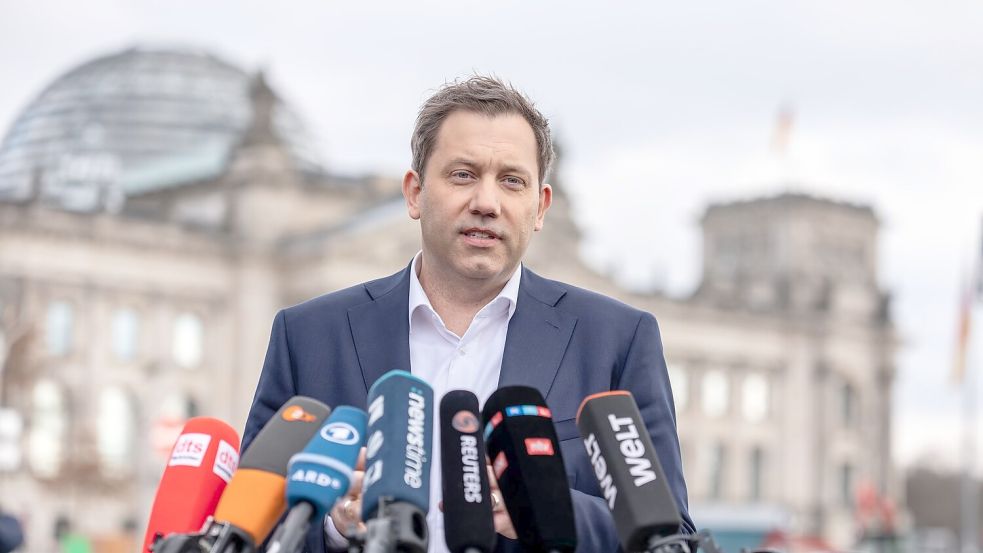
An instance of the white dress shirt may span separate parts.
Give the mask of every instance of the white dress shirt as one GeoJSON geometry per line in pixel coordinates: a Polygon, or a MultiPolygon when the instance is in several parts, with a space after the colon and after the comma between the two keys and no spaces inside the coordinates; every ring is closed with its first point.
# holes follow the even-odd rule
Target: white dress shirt
{"type": "MultiPolygon", "coordinates": [[[[451,390],[467,390],[475,393],[481,407],[498,385],[509,322],[516,308],[522,266],[517,268],[500,293],[478,312],[463,335],[458,336],[449,330],[434,309],[420,283],[418,273],[422,251],[415,256],[411,266],[408,305],[409,329],[409,345],[411,372],[430,384],[434,393],[433,447],[430,458],[431,465],[430,506],[427,518],[430,533],[428,553],[448,553],[444,537],[444,517],[438,506],[442,498],[440,459],[439,407],[442,397],[451,390]]],[[[337,531],[330,519],[326,518],[325,524],[329,545],[342,546],[347,542],[337,531]]]]}

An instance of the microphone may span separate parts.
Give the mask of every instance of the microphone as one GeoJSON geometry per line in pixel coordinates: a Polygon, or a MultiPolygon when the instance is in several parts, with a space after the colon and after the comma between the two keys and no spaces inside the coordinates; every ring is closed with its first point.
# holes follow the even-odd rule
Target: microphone
{"type": "Polygon", "coordinates": [[[303,448],[319,430],[331,411],[329,407],[317,400],[302,396],[295,396],[284,404],[259,432],[250,446],[242,455],[238,469],[232,477],[216,508],[213,519],[206,529],[202,541],[211,553],[232,553],[251,552],[266,539],[276,522],[286,510],[285,488],[288,463],[292,455],[303,448]]]}
{"type": "Polygon", "coordinates": [[[366,457],[366,470],[363,481],[362,518],[366,522],[365,553],[396,551],[403,553],[426,553],[429,541],[426,515],[429,508],[431,451],[432,447],[433,391],[423,380],[404,371],[395,370],[387,373],[374,383],[368,394],[368,433],[366,457]]]}
{"type": "Polygon", "coordinates": [[[485,461],[485,446],[479,419],[478,399],[471,391],[455,390],[445,394],[440,404],[441,467],[445,531],[445,541],[451,553],[490,553],[494,547],[496,534],[494,526],[489,484],[485,461]]]}
{"type": "Polygon", "coordinates": [[[483,410],[484,434],[489,455],[507,509],[522,547],[531,551],[574,552],[577,542],[572,501],[558,440],[552,421],[552,415],[542,396],[536,389],[523,386],[511,386],[498,389],[488,399],[483,410]]]}
{"type": "Polygon", "coordinates": [[[207,417],[194,417],[186,422],[172,449],[157,490],[144,539],[142,551],[149,551],[154,542],[170,534],[200,531],[207,517],[212,515],[226,486],[236,469],[239,458],[239,436],[231,426],[220,420],[207,417]]]}
{"type": "Polygon", "coordinates": [[[360,409],[342,405],[332,412],[325,424],[301,452],[292,456],[289,462],[286,496],[290,509],[286,517],[272,537],[265,553],[293,553],[299,549],[302,541],[313,521],[321,520],[339,498],[348,491],[360,450],[365,441],[367,414],[360,409]]]}
{"type": "Polygon", "coordinates": [[[611,391],[591,395],[584,399],[577,413],[577,423],[604,499],[612,513],[620,541],[626,551],[659,550],[661,538],[676,534],[680,529],[681,517],[644,422],[632,395],[626,391],[611,391]]]}

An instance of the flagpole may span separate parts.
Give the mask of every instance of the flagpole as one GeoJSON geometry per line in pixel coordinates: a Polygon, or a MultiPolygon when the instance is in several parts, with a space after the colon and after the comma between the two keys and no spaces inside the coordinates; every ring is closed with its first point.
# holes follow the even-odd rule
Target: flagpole
{"type": "Polygon", "coordinates": [[[977,374],[970,363],[972,359],[967,351],[966,380],[963,387],[963,470],[961,490],[961,531],[962,553],[979,553],[979,545],[978,541],[979,531],[978,526],[979,512],[978,487],[975,475],[976,457],[977,383],[977,374]]]}
{"type": "Polygon", "coordinates": [[[979,378],[976,370],[977,352],[973,347],[973,331],[971,323],[976,305],[983,297],[983,233],[981,233],[980,250],[976,252],[976,257],[973,262],[969,280],[965,288],[965,316],[962,340],[963,404],[963,470],[961,492],[961,535],[962,553],[979,553],[979,489],[976,477],[977,425],[977,401],[979,378]]]}

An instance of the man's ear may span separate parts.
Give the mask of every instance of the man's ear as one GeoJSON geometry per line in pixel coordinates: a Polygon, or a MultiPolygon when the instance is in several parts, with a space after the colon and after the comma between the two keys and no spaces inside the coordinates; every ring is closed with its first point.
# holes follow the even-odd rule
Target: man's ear
{"type": "Polygon", "coordinates": [[[408,214],[412,219],[417,220],[420,218],[419,196],[422,190],[422,182],[417,172],[413,170],[408,170],[403,178],[402,185],[402,192],[406,203],[408,214]]]}
{"type": "Polygon", "coordinates": [[[540,231],[543,227],[546,213],[551,205],[552,199],[552,189],[550,184],[544,183],[539,192],[538,209],[535,227],[534,228],[535,231],[540,231]]]}

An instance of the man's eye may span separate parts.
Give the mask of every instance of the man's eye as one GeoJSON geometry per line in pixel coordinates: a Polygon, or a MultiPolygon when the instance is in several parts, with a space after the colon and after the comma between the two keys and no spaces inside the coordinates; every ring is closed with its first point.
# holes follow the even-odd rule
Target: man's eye
{"type": "Polygon", "coordinates": [[[523,180],[517,177],[506,177],[502,180],[507,186],[515,188],[518,187],[522,187],[526,184],[523,180]]]}
{"type": "Polygon", "coordinates": [[[465,180],[471,177],[471,173],[461,170],[463,171],[455,171],[451,173],[452,178],[460,180],[465,180]]]}

